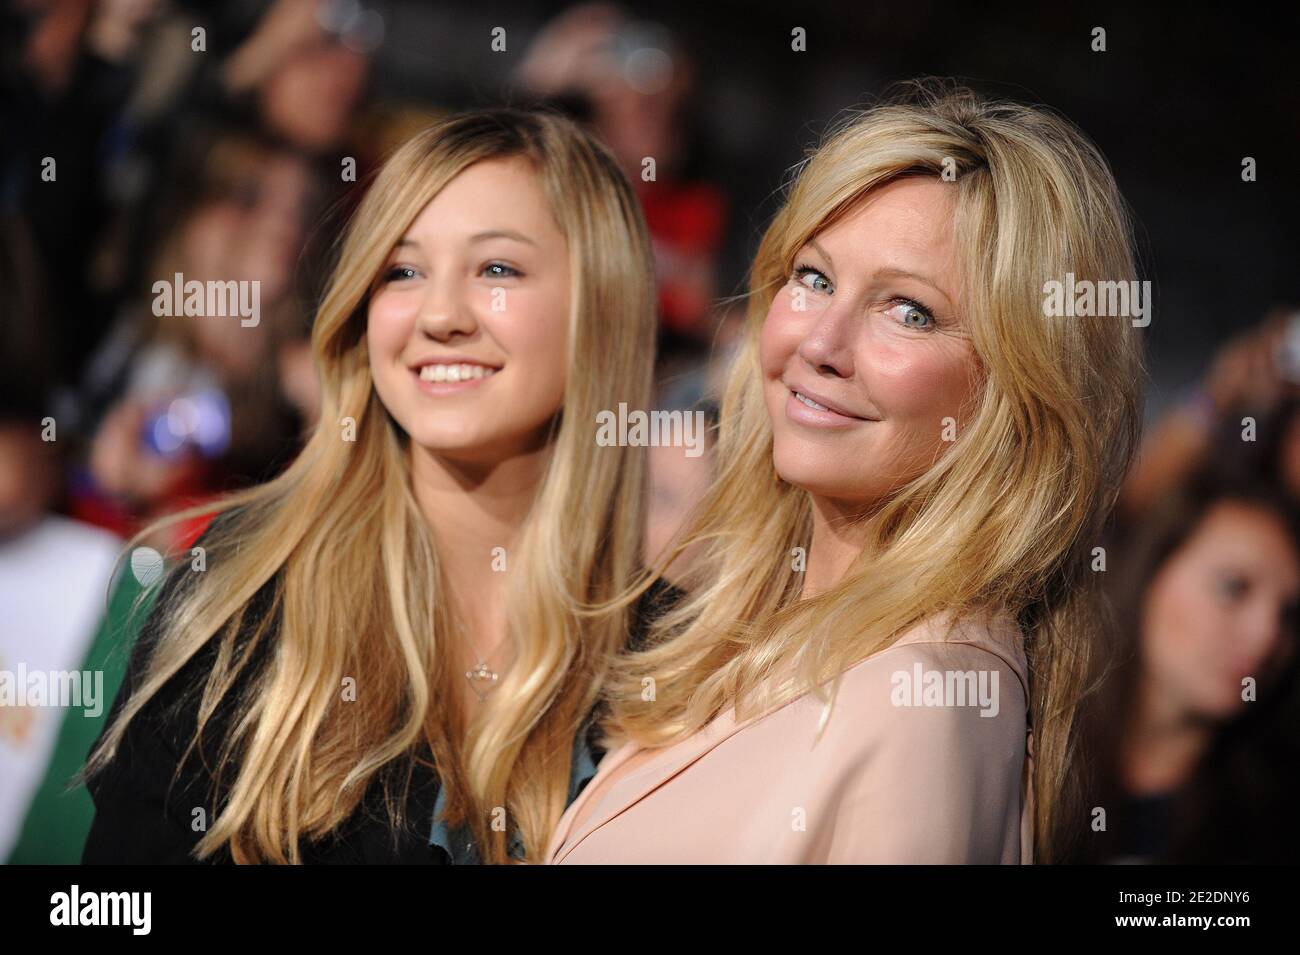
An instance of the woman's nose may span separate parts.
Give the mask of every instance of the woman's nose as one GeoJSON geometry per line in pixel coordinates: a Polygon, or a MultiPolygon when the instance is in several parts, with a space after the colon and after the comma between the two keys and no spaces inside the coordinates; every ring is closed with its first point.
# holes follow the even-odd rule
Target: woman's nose
{"type": "Polygon", "coordinates": [[[829,373],[846,378],[852,376],[854,368],[853,364],[850,319],[847,309],[833,302],[820,312],[809,326],[797,350],[802,358],[821,373],[829,373]]]}

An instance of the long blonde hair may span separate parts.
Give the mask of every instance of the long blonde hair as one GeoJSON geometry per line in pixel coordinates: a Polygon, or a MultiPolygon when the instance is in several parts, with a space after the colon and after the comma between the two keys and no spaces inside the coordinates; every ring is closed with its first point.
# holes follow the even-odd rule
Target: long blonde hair
{"type": "Polygon", "coordinates": [[[588,608],[624,590],[639,568],[644,488],[643,458],[637,448],[596,446],[595,414],[623,402],[643,408],[649,399],[654,336],[653,279],[648,237],[633,193],[608,152],[570,121],[546,113],[491,109],[446,119],[403,144],[380,169],[348,229],[311,335],[322,394],[318,425],[293,463],[273,481],[173,515],[136,535],[125,550],[163,524],[234,507],[205,537],[206,572],[173,571],[177,587],[144,679],[86,767],[89,775],[112,759],[127,723],[210,638],[222,642],[200,706],[200,730],[248,660],[247,644],[236,639],[252,596],[278,573],[271,611],[251,629],[253,644],[275,634],[269,661],[243,699],[216,769],[236,772],[227,804],[196,848],[202,858],[227,845],[236,861],[300,861],[299,840],[332,832],[357,808],[371,781],[382,780],[392,820],[402,825],[401,799],[392,797],[384,770],[417,759],[426,743],[447,794],[449,824],[468,824],[484,861],[507,861],[507,833],[489,825],[495,807],[502,807],[534,860],[567,804],[573,741],[597,700],[606,662],[628,636],[630,610],[593,615],[588,608]],[[469,726],[452,701],[462,674],[433,540],[411,490],[406,437],[372,387],[365,333],[368,297],[392,248],[421,209],[459,172],[481,160],[515,156],[531,161],[568,245],[572,278],[565,396],[551,429],[552,452],[512,560],[514,570],[508,615],[513,665],[469,726]],[[354,677],[360,703],[340,703],[340,686],[354,677]],[[355,422],[355,442],[340,437],[348,421],[355,422]]]}
{"type": "Polygon", "coordinates": [[[745,333],[723,395],[716,478],[687,534],[661,560],[666,563],[694,542],[703,546],[701,587],[652,626],[646,652],[626,656],[611,675],[608,735],[660,746],[696,731],[730,706],[762,712],[810,690],[832,703],[841,673],[931,615],[1007,611],[1024,630],[1031,673],[1030,718],[1035,737],[1036,843],[1042,859],[1052,856],[1054,821],[1074,794],[1066,780],[1076,746],[1075,708],[1093,678],[1091,655],[1106,617],[1089,563],[1140,432],[1142,359],[1136,331],[1128,317],[1047,318],[1042,301],[1046,280],[1134,280],[1136,271],[1130,217],[1105,160],[1076,127],[1044,109],[984,99],[966,88],[918,80],[899,96],[844,118],[797,170],[785,203],[767,230],[753,263],[745,333]],[[946,167],[956,173],[956,236],[962,263],[966,323],[984,375],[977,407],[951,447],[926,471],[899,489],[866,519],[867,544],[843,581],[824,594],[803,601],[790,553],[810,543],[811,505],[808,493],[781,480],[774,472],[772,428],[763,402],[758,336],[773,296],[788,282],[798,250],[875,187],[904,176],[942,176],[946,167]],[[641,696],[647,680],[655,682],[654,700],[641,696]]]}

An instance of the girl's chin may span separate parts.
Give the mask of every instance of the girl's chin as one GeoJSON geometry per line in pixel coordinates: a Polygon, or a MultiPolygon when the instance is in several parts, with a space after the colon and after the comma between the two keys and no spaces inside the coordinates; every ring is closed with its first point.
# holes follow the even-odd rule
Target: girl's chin
{"type": "Polygon", "coordinates": [[[408,432],[412,448],[427,456],[466,464],[491,465],[535,452],[545,443],[545,435],[533,432],[523,433],[484,430],[471,435],[463,433],[449,435],[444,433],[408,432]]]}

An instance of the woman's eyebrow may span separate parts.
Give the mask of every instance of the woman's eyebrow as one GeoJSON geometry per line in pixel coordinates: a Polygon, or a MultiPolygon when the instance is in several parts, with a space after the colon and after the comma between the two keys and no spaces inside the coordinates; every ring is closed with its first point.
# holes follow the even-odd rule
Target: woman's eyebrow
{"type": "Polygon", "coordinates": [[[833,260],[827,251],[814,239],[810,239],[808,244],[824,258],[833,269],[835,268],[833,260]]]}
{"type": "MultiPolygon", "coordinates": [[[[873,271],[872,276],[903,278],[913,279],[932,288],[946,299],[949,305],[952,307],[953,301],[950,295],[933,280],[922,274],[898,267],[884,267],[873,271]]],[[[832,269],[836,268],[832,256],[814,239],[809,239],[808,244],[825,259],[832,269]]]]}
{"type": "Polygon", "coordinates": [[[951,306],[952,302],[951,296],[933,280],[924,275],[904,269],[893,267],[886,267],[875,270],[873,275],[878,276],[904,278],[912,279],[930,287],[943,296],[951,306]]]}

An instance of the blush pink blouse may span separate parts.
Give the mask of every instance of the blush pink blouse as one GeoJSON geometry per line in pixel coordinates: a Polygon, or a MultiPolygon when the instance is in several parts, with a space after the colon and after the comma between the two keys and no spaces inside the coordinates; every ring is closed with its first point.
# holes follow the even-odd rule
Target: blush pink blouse
{"type": "Polygon", "coordinates": [[[1028,680],[1022,634],[1010,616],[960,621],[949,630],[949,616],[941,615],[922,622],[892,645],[847,669],[821,739],[815,737],[824,704],[808,693],[765,715],[739,721],[730,709],[691,737],[667,747],[648,750],[630,742],[606,755],[593,779],[564,814],[547,850],[547,863],[1032,863],[1032,737],[1028,729],[1028,680]]]}

